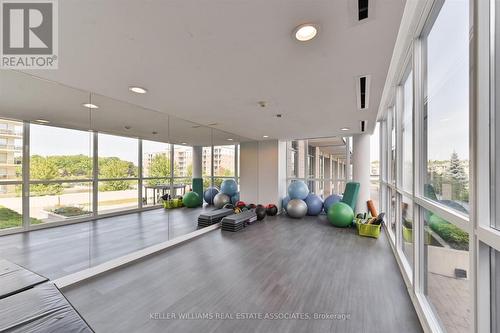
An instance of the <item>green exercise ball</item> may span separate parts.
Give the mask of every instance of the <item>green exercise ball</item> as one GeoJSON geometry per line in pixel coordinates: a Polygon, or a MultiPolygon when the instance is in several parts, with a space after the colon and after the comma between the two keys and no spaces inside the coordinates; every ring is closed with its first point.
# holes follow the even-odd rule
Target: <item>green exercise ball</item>
{"type": "Polygon", "coordinates": [[[184,206],[189,208],[193,208],[197,207],[201,205],[201,199],[197,192],[187,192],[183,198],[183,202],[184,206]]]}
{"type": "Polygon", "coordinates": [[[346,227],[351,225],[354,218],[354,213],[351,207],[345,203],[341,202],[333,204],[328,211],[327,216],[330,223],[337,227],[346,227]]]}

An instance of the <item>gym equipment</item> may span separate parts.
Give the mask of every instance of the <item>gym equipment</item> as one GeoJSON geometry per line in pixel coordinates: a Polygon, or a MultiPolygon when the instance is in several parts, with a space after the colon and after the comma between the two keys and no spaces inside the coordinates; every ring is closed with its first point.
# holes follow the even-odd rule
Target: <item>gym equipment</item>
{"type": "Polygon", "coordinates": [[[225,209],[233,209],[235,208],[233,204],[229,203],[226,204],[222,207],[225,209]]]}
{"type": "Polygon", "coordinates": [[[250,209],[255,209],[256,207],[256,205],[252,203],[252,204],[247,205],[247,208],[250,209]]]}
{"type": "Polygon", "coordinates": [[[225,204],[230,203],[230,197],[226,194],[222,193],[218,193],[214,198],[214,206],[219,209],[223,207],[225,204]]]}
{"type": "Polygon", "coordinates": [[[272,204],[268,204],[266,207],[266,214],[269,216],[276,216],[278,212],[278,209],[276,205],[272,204]]]}
{"type": "Polygon", "coordinates": [[[264,206],[260,206],[256,208],[255,211],[257,218],[257,220],[261,221],[262,220],[266,217],[266,208],[264,206]]]}
{"type": "Polygon", "coordinates": [[[239,200],[240,202],[240,193],[239,192],[235,193],[235,194],[231,196],[231,203],[236,204],[239,200]]]}
{"type": "Polygon", "coordinates": [[[183,205],[189,208],[194,208],[200,206],[202,203],[201,197],[195,192],[189,192],[185,194],[183,198],[183,205]]]}
{"type": "Polygon", "coordinates": [[[235,206],[241,208],[242,208],[246,206],[245,202],[241,201],[237,201],[239,202],[236,202],[235,206]]]}
{"type": "Polygon", "coordinates": [[[288,202],[286,211],[289,216],[293,218],[300,218],[304,217],[307,213],[308,208],[306,204],[303,200],[299,199],[293,199],[288,202]]]}
{"type": "Polygon", "coordinates": [[[249,209],[245,206],[244,206],[239,209],[243,212],[244,211],[248,211],[249,209]]]}
{"type": "Polygon", "coordinates": [[[203,204],[203,194],[204,196],[203,187],[203,179],[201,178],[193,178],[192,181],[192,192],[193,192],[197,193],[200,199],[198,206],[202,206],[203,204]]]}
{"type": "Polygon", "coordinates": [[[307,215],[314,216],[316,216],[320,214],[323,209],[323,200],[318,196],[315,194],[311,193],[306,197],[305,202],[308,208],[307,213],[307,215]]]}
{"type": "Polygon", "coordinates": [[[179,198],[175,199],[163,200],[163,205],[165,209],[179,208],[184,206],[183,205],[182,198],[179,198]]]}
{"type": "Polygon", "coordinates": [[[348,182],[345,187],[344,193],[341,202],[345,203],[350,206],[353,211],[355,210],[359,192],[360,184],[357,182],[348,182]]]}
{"type": "Polygon", "coordinates": [[[324,209],[325,213],[328,213],[328,209],[334,204],[341,201],[342,197],[341,195],[333,194],[329,196],[324,200],[324,209]]]}
{"type": "Polygon", "coordinates": [[[242,230],[247,224],[251,224],[257,220],[257,216],[254,210],[250,210],[240,213],[242,214],[232,215],[228,216],[222,219],[221,224],[221,230],[226,231],[236,232],[242,230]]]}
{"type": "Polygon", "coordinates": [[[291,200],[292,199],[298,199],[305,200],[308,194],[309,194],[309,190],[306,184],[302,181],[294,181],[289,185],[288,190],[288,194],[291,200]]]}
{"type": "Polygon", "coordinates": [[[366,219],[367,218],[356,218],[356,225],[359,235],[361,236],[377,238],[379,237],[381,228],[382,226],[385,213],[382,213],[377,216],[366,219]]]}
{"type": "Polygon", "coordinates": [[[224,208],[215,210],[205,212],[199,215],[198,220],[198,228],[201,228],[209,226],[218,223],[225,217],[231,215],[235,214],[234,213],[233,209],[229,209],[224,208]]]}
{"type": "Polygon", "coordinates": [[[286,213],[287,208],[286,208],[288,204],[289,201],[291,200],[289,196],[286,196],[286,197],[282,199],[282,206],[286,213]]]}
{"type": "Polygon", "coordinates": [[[372,200],[368,200],[367,203],[368,210],[372,216],[378,216],[378,213],[376,209],[375,205],[372,200]]]}
{"type": "Polygon", "coordinates": [[[219,192],[219,190],[215,187],[209,187],[204,193],[204,199],[209,205],[213,205],[214,198],[219,192]]]}
{"type": "Polygon", "coordinates": [[[347,204],[343,202],[338,202],[331,207],[328,211],[327,216],[330,223],[337,227],[347,227],[351,225],[353,221],[354,217],[354,213],[352,208],[347,204]]]}
{"type": "Polygon", "coordinates": [[[94,332],[86,322],[82,318],[53,283],[45,283],[15,294],[0,300],[0,331],[5,332],[71,332],[90,333],[94,332]]]}
{"type": "Polygon", "coordinates": [[[242,209],[238,207],[235,207],[233,210],[235,214],[240,214],[242,211],[242,209]]]}
{"type": "Polygon", "coordinates": [[[9,261],[4,259],[0,259],[0,299],[4,298],[25,290],[33,287],[41,283],[48,281],[48,279],[30,271],[9,261]]]}
{"type": "Polygon", "coordinates": [[[238,189],[238,187],[236,181],[233,179],[227,179],[223,181],[221,185],[221,192],[231,197],[232,196],[237,193],[238,189]]]}

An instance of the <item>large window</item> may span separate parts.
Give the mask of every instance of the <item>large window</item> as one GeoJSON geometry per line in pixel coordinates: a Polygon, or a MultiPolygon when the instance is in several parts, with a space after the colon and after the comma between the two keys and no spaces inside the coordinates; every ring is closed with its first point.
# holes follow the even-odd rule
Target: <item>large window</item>
{"type": "Polygon", "coordinates": [[[380,129],[379,124],[377,121],[374,132],[370,137],[370,197],[379,211],[380,211],[380,201],[379,199],[380,185],[379,181],[380,177],[380,129]]]}
{"type": "Polygon", "coordinates": [[[413,117],[413,76],[411,70],[403,83],[403,104],[401,120],[402,143],[401,147],[402,151],[402,186],[405,191],[412,193],[413,187],[413,137],[412,133],[413,117]]]}
{"type": "Polygon", "coordinates": [[[171,144],[145,140],[144,140],[142,142],[142,173],[144,178],[143,182],[142,197],[142,206],[153,206],[162,202],[162,196],[169,194],[170,190],[171,166],[171,144]]]}
{"type": "Polygon", "coordinates": [[[108,213],[120,210],[138,208],[138,140],[136,139],[116,136],[99,133],[98,136],[99,172],[98,213],[108,213]]]}
{"type": "Polygon", "coordinates": [[[469,2],[464,0],[445,1],[440,11],[424,39],[426,54],[426,79],[424,118],[426,163],[427,175],[425,191],[426,197],[465,214],[469,212],[469,97],[469,2]]]}
{"type": "Polygon", "coordinates": [[[401,203],[400,207],[402,240],[401,245],[402,251],[405,257],[408,264],[413,268],[413,239],[414,213],[413,204],[412,200],[404,195],[400,195],[401,203]]]}
{"type": "Polygon", "coordinates": [[[86,131],[74,130],[41,125],[30,124],[30,185],[29,189],[30,199],[30,217],[37,222],[53,222],[62,221],[73,218],[88,216],[92,214],[92,185],[91,181],[92,175],[92,134],[86,131]]]}

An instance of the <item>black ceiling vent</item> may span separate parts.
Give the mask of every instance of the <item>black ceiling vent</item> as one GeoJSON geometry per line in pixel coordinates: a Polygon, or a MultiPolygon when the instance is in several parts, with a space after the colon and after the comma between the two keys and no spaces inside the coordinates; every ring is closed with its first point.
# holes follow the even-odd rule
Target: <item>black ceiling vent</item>
{"type": "Polygon", "coordinates": [[[365,121],[363,120],[361,121],[360,122],[360,128],[361,132],[365,132],[365,121]]]}
{"type": "Polygon", "coordinates": [[[357,86],[357,105],[359,110],[367,110],[369,106],[369,102],[370,80],[370,76],[368,75],[366,76],[362,76],[358,78],[356,86],[357,86]]]}
{"type": "Polygon", "coordinates": [[[368,18],[368,8],[369,10],[368,0],[358,0],[358,20],[360,21],[368,18]]]}

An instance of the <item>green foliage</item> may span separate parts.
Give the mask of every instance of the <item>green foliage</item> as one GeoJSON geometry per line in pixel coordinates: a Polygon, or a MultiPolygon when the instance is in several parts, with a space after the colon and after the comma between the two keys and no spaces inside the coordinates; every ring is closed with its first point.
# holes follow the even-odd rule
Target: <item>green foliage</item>
{"type": "MultiPolygon", "coordinates": [[[[0,206],[0,229],[12,228],[13,227],[18,227],[22,225],[22,215],[10,209],[3,206],[0,206]]],[[[41,221],[37,219],[31,218],[31,224],[38,224],[42,223],[41,221]]]]}
{"type": "MultiPolygon", "coordinates": [[[[35,155],[31,158],[30,165],[30,171],[31,179],[38,180],[53,180],[58,178],[58,170],[56,166],[53,161],[48,158],[35,155]]],[[[61,184],[36,184],[30,186],[30,192],[34,194],[39,196],[46,195],[57,195],[62,193],[63,191],[61,184]]]]}
{"type": "MultiPolygon", "coordinates": [[[[109,179],[120,178],[137,177],[137,168],[130,162],[122,160],[116,157],[112,157],[108,158],[99,158],[99,174],[100,178],[109,179]]],[[[130,189],[131,185],[130,181],[124,180],[114,180],[110,181],[106,181],[101,183],[99,187],[99,191],[121,191],[130,189]]]]}
{"type": "Polygon", "coordinates": [[[429,182],[434,188],[437,194],[441,196],[443,195],[443,188],[445,184],[451,186],[451,200],[458,201],[468,202],[469,198],[468,177],[467,173],[464,167],[465,161],[461,161],[457,153],[453,152],[451,155],[449,160],[439,161],[428,161],[429,182]]]}
{"type": "Polygon", "coordinates": [[[469,247],[469,238],[468,234],[456,226],[450,223],[438,216],[434,214],[430,214],[429,219],[429,225],[431,229],[435,232],[453,248],[459,250],[464,250],[468,251],[469,247]]]}
{"type": "Polygon", "coordinates": [[[67,217],[72,217],[91,214],[90,213],[92,212],[83,209],[83,208],[71,206],[63,206],[65,207],[60,207],[53,210],[52,211],[53,213],[67,217]]]}

